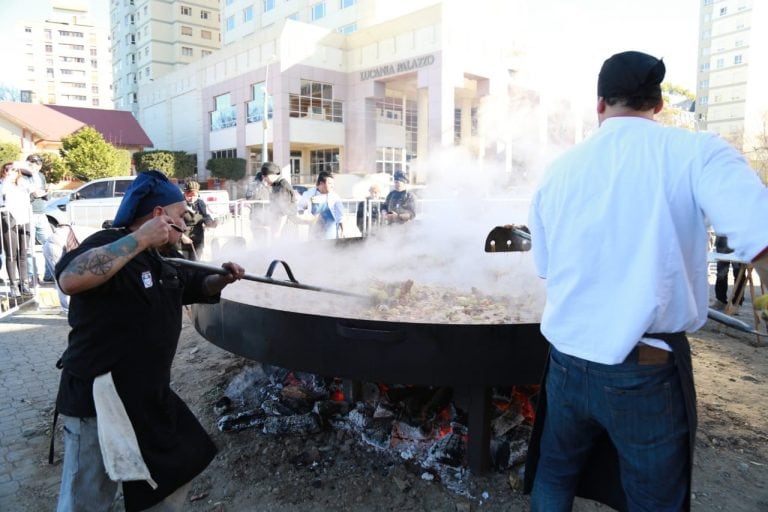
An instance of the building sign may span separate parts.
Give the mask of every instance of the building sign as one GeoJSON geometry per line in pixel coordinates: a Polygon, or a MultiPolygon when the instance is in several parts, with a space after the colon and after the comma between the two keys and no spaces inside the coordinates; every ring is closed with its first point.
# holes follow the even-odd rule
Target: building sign
{"type": "Polygon", "coordinates": [[[363,81],[396,74],[404,73],[428,66],[434,63],[435,59],[434,55],[428,55],[403,61],[393,64],[388,64],[366,70],[360,72],[360,80],[363,81]]]}

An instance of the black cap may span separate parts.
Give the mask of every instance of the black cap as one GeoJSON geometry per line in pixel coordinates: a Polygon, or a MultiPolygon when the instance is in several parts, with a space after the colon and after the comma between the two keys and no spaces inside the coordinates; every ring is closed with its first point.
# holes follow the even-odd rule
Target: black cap
{"type": "Polygon", "coordinates": [[[401,171],[398,171],[394,173],[394,181],[400,181],[405,183],[409,183],[409,181],[408,177],[405,173],[401,171]]]}
{"type": "Polygon", "coordinates": [[[30,155],[26,158],[27,162],[35,164],[40,164],[42,163],[42,159],[39,155],[34,154],[30,155]]]}
{"type": "Polygon", "coordinates": [[[263,175],[272,175],[277,174],[277,175],[281,174],[281,170],[279,166],[272,162],[266,162],[261,166],[260,173],[263,175]]]}
{"type": "Polygon", "coordinates": [[[605,98],[629,98],[634,97],[661,98],[660,85],[664,78],[666,69],[662,60],[641,52],[633,51],[628,51],[613,55],[603,63],[598,80],[598,96],[605,98]]]}

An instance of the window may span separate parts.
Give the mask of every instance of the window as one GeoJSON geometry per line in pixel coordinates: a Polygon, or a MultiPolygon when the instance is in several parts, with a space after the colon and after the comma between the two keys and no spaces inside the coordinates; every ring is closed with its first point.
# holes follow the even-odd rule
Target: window
{"type": "Polygon", "coordinates": [[[97,49],[95,48],[91,48],[90,51],[90,55],[94,57],[97,56],[97,49]]]}
{"type": "Polygon", "coordinates": [[[700,96],[698,100],[700,105],[706,105],[708,102],[708,97],[706,96],[700,96]]]}
{"type": "Polygon", "coordinates": [[[212,39],[212,35],[211,31],[205,30],[201,30],[201,38],[204,39],[208,40],[212,39]]]}
{"type": "Polygon", "coordinates": [[[719,13],[720,16],[724,16],[727,15],[727,7],[721,7],[719,13]]]}
{"type": "Polygon", "coordinates": [[[403,123],[403,100],[398,98],[386,97],[382,100],[376,102],[377,121],[380,122],[389,124],[402,125],[403,123]]]}
{"type": "Polygon", "coordinates": [[[275,7],[275,0],[264,0],[263,7],[264,7],[263,12],[268,12],[274,9],[275,7]]]}
{"type": "MultiPolygon", "coordinates": [[[[246,117],[248,123],[258,122],[264,120],[264,81],[256,84],[252,84],[252,100],[246,103],[246,117]]],[[[271,96],[267,97],[268,118],[273,119],[273,104],[271,96]]]]}
{"type": "Polygon", "coordinates": [[[398,171],[402,171],[404,169],[403,148],[385,147],[378,147],[376,151],[376,164],[377,172],[385,172],[391,175],[398,171]]]}
{"type": "Polygon", "coordinates": [[[724,59],[722,58],[718,58],[716,61],[716,68],[719,69],[724,67],[724,59]]]}
{"type": "Polygon", "coordinates": [[[45,52],[47,53],[51,53],[52,51],[52,45],[50,44],[46,44],[45,47],[45,52]]]}
{"type": "Polygon", "coordinates": [[[180,9],[181,15],[187,16],[191,16],[192,15],[192,11],[191,7],[185,6],[181,6],[180,9]]]}
{"type": "Polygon", "coordinates": [[[709,70],[710,66],[709,62],[702,63],[700,70],[703,72],[705,72],[709,70]]]}
{"type": "Polygon", "coordinates": [[[345,25],[337,29],[338,32],[344,34],[349,34],[353,33],[357,31],[357,23],[351,23],[346,25],[345,25]]]}
{"type": "Polygon", "coordinates": [[[45,29],[44,34],[45,32],[45,39],[47,40],[51,40],[52,38],[52,34],[51,29],[45,29]]]}
{"type": "Polygon", "coordinates": [[[28,66],[27,69],[27,71],[33,73],[34,71],[34,66],[28,66]]]}
{"type": "Polygon", "coordinates": [[[234,16],[230,16],[226,18],[226,30],[229,31],[233,30],[235,27],[235,20],[234,16]]]}
{"type": "Polygon", "coordinates": [[[742,64],[743,60],[742,59],[742,55],[735,55],[734,58],[734,65],[737,65],[742,64]]]}
{"type": "Polygon", "coordinates": [[[54,77],[54,69],[52,68],[47,68],[46,71],[47,78],[53,79],[54,77]]]}
{"type": "Polygon", "coordinates": [[[288,16],[287,19],[298,21],[299,19],[299,14],[298,12],[294,12],[294,13],[288,16]]]}
{"type": "Polygon", "coordinates": [[[244,9],[243,10],[243,22],[245,23],[249,22],[253,20],[253,6],[249,6],[244,9]]]}
{"type": "Polygon", "coordinates": [[[223,150],[215,151],[211,151],[211,159],[233,158],[237,158],[237,152],[235,148],[223,150]]]}
{"type": "Polygon", "coordinates": [[[703,89],[704,88],[708,88],[708,80],[701,80],[699,83],[699,87],[703,89]]]}
{"type": "Polygon", "coordinates": [[[210,13],[210,12],[205,10],[201,10],[200,14],[200,18],[205,20],[209,19],[210,13]]]}
{"type": "Polygon", "coordinates": [[[201,57],[205,57],[209,55],[211,55],[212,52],[209,50],[203,50],[205,49],[201,50],[201,57]]]}
{"type": "Polygon", "coordinates": [[[94,98],[93,100],[92,98],[92,106],[99,106],[99,100],[98,98],[94,98]]]}
{"type": "Polygon", "coordinates": [[[316,175],[323,171],[330,172],[339,172],[339,163],[338,159],[339,155],[339,150],[337,147],[332,149],[314,150],[310,152],[310,172],[312,175],[316,175]]]}
{"type": "Polygon", "coordinates": [[[736,40],[734,46],[738,48],[739,47],[743,46],[744,43],[743,40],[736,40]]]}
{"type": "Polygon", "coordinates": [[[326,13],[325,10],[325,2],[323,1],[313,4],[311,7],[311,18],[313,21],[318,20],[324,17],[326,13]]]}
{"type": "Polygon", "coordinates": [[[235,109],[231,104],[231,95],[228,93],[214,97],[214,110],[210,113],[211,131],[213,131],[236,126],[236,113],[235,109]]]}
{"type": "Polygon", "coordinates": [[[25,33],[30,33],[32,32],[32,28],[28,26],[26,26],[24,27],[25,33]]]}
{"type": "Polygon", "coordinates": [[[225,3],[228,6],[232,4],[234,0],[226,0],[225,3]]]}
{"type": "Polygon", "coordinates": [[[192,27],[186,26],[181,26],[181,35],[186,36],[191,36],[193,35],[193,31],[192,27]]]}
{"type": "Polygon", "coordinates": [[[418,135],[418,111],[417,102],[412,100],[406,100],[405,125],[405,131],[406,161],[409,161],[417,157],[418,135]]]}
{"type": "Polygon", "coordinates": [[[333,88],[332,84],[317,82],[306,80],[301,80],[300,94],[289,94],[289,117],[308,118],[318,120],[333,122],[343,122],[342,107],[342,102],[333,100],[333,88]]]}
{"type": "Polygon", "coordinates": [[[64,30],[59,30],[59,34],[60,36],[73,37],[77,37],[81,38],[85,35],[81,32],[70,31],[64,30]]]}
{"type": "Polygon", "coordinates": [[[353,6],[357,3],[357,0],[340,0],[340,8],[342,9],[353,6]]]}
{"type": "Polygon", "coordinates": [[[95,85],[91,87],[91,92],[94,94],[98,94],[99,92],[99,87],[95,85]]]}
{"type": "Polygon", "coordinates": [[[188,57],[192,57],[193,55],[193,48],[190,47],[186,47],[182,46],[181,49],[182,56],[188,57]]]}

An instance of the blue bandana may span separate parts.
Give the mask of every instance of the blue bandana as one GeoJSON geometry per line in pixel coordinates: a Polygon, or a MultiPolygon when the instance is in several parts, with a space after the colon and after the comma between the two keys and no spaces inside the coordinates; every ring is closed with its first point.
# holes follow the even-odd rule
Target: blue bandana
{"type": "Polygon", "coordinates": [[[170,182],[163,172],[150,170],[139,174],[126,191],[115,217],[113,227],[123,227],[130,226],[135,220],[149,213],[157,206],[163,207],[186,200],[179,187],[170,182]]]}

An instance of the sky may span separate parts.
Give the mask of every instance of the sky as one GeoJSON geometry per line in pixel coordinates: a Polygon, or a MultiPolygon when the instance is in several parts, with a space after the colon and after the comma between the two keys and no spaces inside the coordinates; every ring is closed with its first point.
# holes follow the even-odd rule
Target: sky
{"type": "Polygon", "coordinates": [[[685,87],[695,94],[697,67],[699,0],[524,0],[531,20],[524,26],[529,28],[529,54],[537,65],[536,71],[543,79],[537,80],[559,90],[571,88],[588,91],[591,99],[596,97],[596,80],[603,61],[615,53],[630,50],[642,51],[663,59],[667,70],[665,82],[685,87]]]}
{"type": "MultiPolygon", "coordinates": [[[[527,21],[519,25],[528,32],[529,46],[527,50],[539,82],[547,84],[555,90],[574,89],[581,94],[595,95],[595,82],[602,62],[612,54],[627,50],[638,50],[663,58],[667,66],[667,82],[685,87],[695,93],[698,20],[700,0],[519,0],[528,12],[527,21]]],[[[51,0],[0,0],[0,48],[10,48],[15,21],[28,19],[44,19],[51,11],[51,0]]],[[[95,9],[93,19],[100,19],[107,25],[109,0],[81,0],[95,9]]],[[[501,25],[517,26],[514,20],[500,20],[501,25]]]]}

